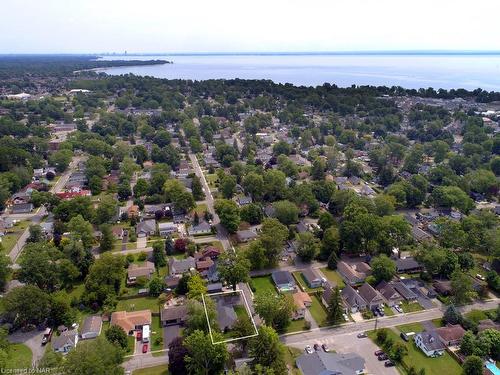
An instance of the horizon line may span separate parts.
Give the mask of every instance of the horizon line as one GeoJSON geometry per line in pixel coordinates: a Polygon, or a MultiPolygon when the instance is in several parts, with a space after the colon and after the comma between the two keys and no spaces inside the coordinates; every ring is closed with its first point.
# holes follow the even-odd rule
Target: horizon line
{"type": "Polygon", "coordinates": [[[304,55],[302,56],[313,55],[500,55],[500,50],[457,50],[435,49],[428,50],[422,49],[411,49],[409,50],[363,50],[329,51],[227,51],[209,52],[205,51],[201,52],[104,52],[73,52],[69,53],[51,52],[33,53],[35,52],[22,52],[6,53],[0,52],[0,57],[7,56],[235,56],[239,55],[256,56],[274,56],[281,55],[285,56],[304,55]]]}

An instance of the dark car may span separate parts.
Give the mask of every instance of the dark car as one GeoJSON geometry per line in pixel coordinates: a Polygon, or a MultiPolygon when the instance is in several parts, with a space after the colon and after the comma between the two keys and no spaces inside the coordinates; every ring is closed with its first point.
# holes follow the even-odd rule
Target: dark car
{"type": "Polygon", "coordinates": [[[391,367],[395,366],[395,363],[393,361],[389,360],[387,361],[385,361],[384,364],[385,367],[391,367]]]}
{"type": "Polygon", "coordinates": [[[384,351],[382,350],[378,350],[373,354],[376,356],[378,356],[384,354],[384,351]]]}
{"type": "Polygon", "coordinates": [[[384,353],[380,355],[379,354],[378,359],[379,361],[383,361],[388,360],[388,358],[387,354],[384,353]]]}
{"type": "Polygon", "coordinates": [[[329,352],[329,348],[326,344],[322,344],[322,348],[324,351],[325,352],[329,352]]]}
{"type": "Polygon", "coordinates": [[[313,347],[315,351],[319,351],[320,349],[319,343],[318,345],[317,343],[313,345],[313,347]]]}
{"type": "Polygon", "coordinates": [[[142,353],[147,353],[148,349],[148,344],[144,344],[142,348],[142,353]]]}
{"type": "Polygon", "coordinates": [[[360,332],[357,336],[357,338],[366,338],[367,336],[367,334],[363,332],[361,334],[360,332]]]}

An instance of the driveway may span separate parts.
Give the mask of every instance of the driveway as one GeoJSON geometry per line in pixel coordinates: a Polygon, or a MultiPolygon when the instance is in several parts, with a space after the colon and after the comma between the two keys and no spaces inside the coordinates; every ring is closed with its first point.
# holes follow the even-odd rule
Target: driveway
{"type": "Polygon", "coordinates": [[[143,237],[141,238],[137,238],[137,249],[143,249],[147,247],[147,237],[143,237]]]}
{"type": "Polygon", "coordinates": [[[177,337],[180,336],[181,330],[180,326],[178,325],[172,325],[163,328],[163,345],[164,349],[168,349],[168,345],[177,337]]]}
{"type": "Polygon", "coordinates": [[[11,335],[8,336],[8,340],[13,343],[20,343],[24,344],[30,348],[33,354],[32,363],[34,366],[42,358],[46,350],[46,346],[42,346],[41,343],[43,335],[43,331],[34,330],[29,332],[25,332],[17,331],[11,335]]]}

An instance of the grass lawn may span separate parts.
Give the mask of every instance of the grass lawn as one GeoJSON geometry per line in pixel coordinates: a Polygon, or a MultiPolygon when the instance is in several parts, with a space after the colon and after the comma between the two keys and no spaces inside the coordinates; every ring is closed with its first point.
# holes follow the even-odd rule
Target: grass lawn
{"type": "Polygon", "coordinates": [[[13,226],[13,227],[7,230],[7,234],[1,237],[1,243],[6,253],[9,253],[13,248],[21,235],[26,229],[29,225],[30,222],[26,221],[21,221],[13,226]]]}
{"type": "Polygon", "coordinates": [[[238,319],[245,319],[245,318],[249,317],[247,311],[245,307],[241,305],[235,305],[234,308],[236,315],[238,319]]]}
{"type": "Polygon", "coordinates": [[[403,301],[401,305],[402,308],[404,313],[420,311],[423,310],[422,306],[416,302],[413,302],[409,303],[408,301],[403,301]]]}
{"type": "Polygon", "coordinates": [[[420,323],[410,323],[412,324],[408,324],[397,326],[396,328],[400,329],[398,330],[405,333],[412,332],[418,333],[419,332],[423,331],[423,325],[420,323]]]}
{"type": "Polygon", "coordinates": [[[258,276],[260,277],[255,277],[251,278],[251,281],[255,289],[255,294],[263,293],[269,291],[274,292],[272,293],[277,293],[277,289],[276,289],[271,277],[272,276],[258,276]]]}
{"type": "Polygon", "coordinates": [[[207,210],[208,210],[207,204],[203,203],[199,203],[201,204],[197,204],[194,210],[194,211],[198,213],[198,215],[202,217],[207,210]]]}
{"type": "Polygon", "coordinates": [[[214,242],[209,242],[201,244],[198,245],[201,246],[202,249],[209,246],[212,246],[220,250],[224,251],[224,248],[221,242],[219,241],[212,241],[214,242]]]}
{"type": "Polygon", "coordinates": [[[32,360],[32,353],[31,349],[27,346],[23,344],[11,344],[10,349],[6,365],[6,368],[11,369],[22,369],[31,368],[32,360]]]}
{"type": "MultiPolygon", "coordinates": [[[[426,375],[457,375],[462,374],[462,368],[447,352],[442,356],[435,358],[428,357],[417,347],[413,341],[407,343],[398,336],[395,331],[388,329],[388,336],[392,339],[394,343],[399,342],[405,345],[408,350],[408,355],[404,357],[404,363],[410,366],[414,366],[418,372],[422,368],[424,368],[426,375]]],[[[375,342],[375,332],[373,330],[367,334],[375,342]]]]}
{"type": "Polygon", "coordinates": [[[316,322],[319,326],[326,326],[328,325],[327,318],[327,312],[325,308],[318,297],[315,295],[311,295],[312,303],[311,307],[309,307],[309,310],[312,316],[316,322]]]}
{"type": "Polygon", "coordinates": [[[129,311],[135,311],[140,310],[149,309],[153,311],[158,311],[159,307],[158,302],[158,298],[154,297],[146,296],[147,297],[142,297],[123,300],[119,300],[116,309],[118,311],[122,310],[129,311]]]}
{"type": "Polygon", "coordinates": [[[290,347],[285,347],[284,351],[285,356],[285,360],[287,364],[291,370],[291,374],[294,375],[299,375],[301,374],[300,370],[296,367],[296,359],[303,353],[301,349],[290,347]]]}
{"type": "Polygon", "coordinates": [[[216,182],[218,182],[218,178],[216,174],[206,174],[205,177],[208,184],[211,189],[214,188],[216,188],[216,182]]]}
{"type": "Polygon", "coordinates": [[[136,338],[133,334],[132,336],[128,335],[127,338],[127,340],[128,344],[127,349],[125,353],[128,354],[134,354],[135,344],[136,338]]]}
{"type": "Polygon", "coordinates": [[[161,327],[160,318],[159,316],[152,316],[151,335],[151,340],[150,338],[151,346],[151,350],[159,350],[163,349],[163,328],[161,327]],[[162,338],[161,342],[157,343],[158,338],[162,338]]]}
{"type": "Polygon", "coordinates": [[[432,321],[433,325],[437,328],[445,326],[444,325],[444,323],[442,318],[436,318],[438,319],[433,319],[432,321]]]}
{"type": "Polygon", "coordinates": [[[384,304],[384,312],[386,316],[392,316],[394,315],[394,311],[388,306],[384,304]]]}
{"type": "Polygon", "coordinates": [[[325,276],[328,280],[334,282],[341,290],[346,285],[337,271],[331,270],[326,267],[320,269],[321,271],[325,276]]]}
{"type": "Polygon", "coordinates": [[[480,320],[488,319],[487,313],[481,310],[473,310],[465,314],[465,317],[468,318],[477,324],[480,320]]]}
{"type": "Polygon", "coordinates": [[[70,300],[74,298],[80,299],[81,296],[84,291],[85,287],[84,283],[82,281],[82,283],[75,285],[70,289],[66,289],[66,291],[70,300]]]}
{"type": "Polygon", "coordinates": [[[168,369],[168,365],[164,364],[166,365],[161,365],[152,367],[134,370],[131,375],[167,375],[169,374],[168,369]]]}
{"type": "Polygon", "coordinates": [[[292,274],[294,277],[296,281],[300,286],[303,291],[308,292],[312,292],[320,290],[322,290],[322,288],[321,287],[315,288],[311,288],[307,286],[307,283],[301,271],[296,271],[292,272],[292,274]]]}
{"type": "Polygon", "coordinates": [[[286,328],[285,333],[297,332],[305,330],[304,329],[304,327],[305,319],[301,319],[297,320],[292,320],[288,327],[286,328]]]}

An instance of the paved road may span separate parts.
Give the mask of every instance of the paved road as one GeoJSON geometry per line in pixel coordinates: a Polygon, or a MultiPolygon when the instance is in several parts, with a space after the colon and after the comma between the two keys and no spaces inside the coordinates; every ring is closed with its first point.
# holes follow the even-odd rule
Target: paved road
{"type": "MultiPolygon", "coordinates": [[[[52,187],[50,190],[51,193],[57,193],[61,191],[64,187],[69,179],[70,176],[75,169],[78,163],[83,157],[74,157],[67,170],[52,187]]],[[[21,235],[15,245],[10,252],[9,255],[14,264],[15,263],[21,252],[29,236],[29,226],[21,235]]],[[[40,207],[31,218],[31,224],[37,224],[41,222],[43,218],[47,213],[45,207],[40,207]]]]}
{"type": "MultiPolygon", "coordinates": [[[[313,329],[307,332],[296,334],[281,335],[281,340],[287,345],[298,345],[303,346],[313,344],[318,340],[328,336],[363,332],[375,329],[375,323],[377,320],[377,327],[380,328],[392,327],[400,325],[425,321],[441,318],[447,306],[440,308],[436,308],[413,313],[402,314],[386,317],[359,322],[352,322],[340,325],[339,327],[313,329]]],[[[484,302],[477,302],[471,305],[463,306],[459,310],[464,313],[475,309],[484,310],[493,309],[498,306],[500,300],[499,298],[484,302]]]]}
{"type": "Polygon", "coordinates": [[[123,363],[123,367],[128,371],[132,371],[141,368],[146,368],[166,364],[168,363],[168,352],[164,351],[160,356],[154,356],[150,353],[144,354],[138,354],[133,356],[128,359],[123,363]]]}

